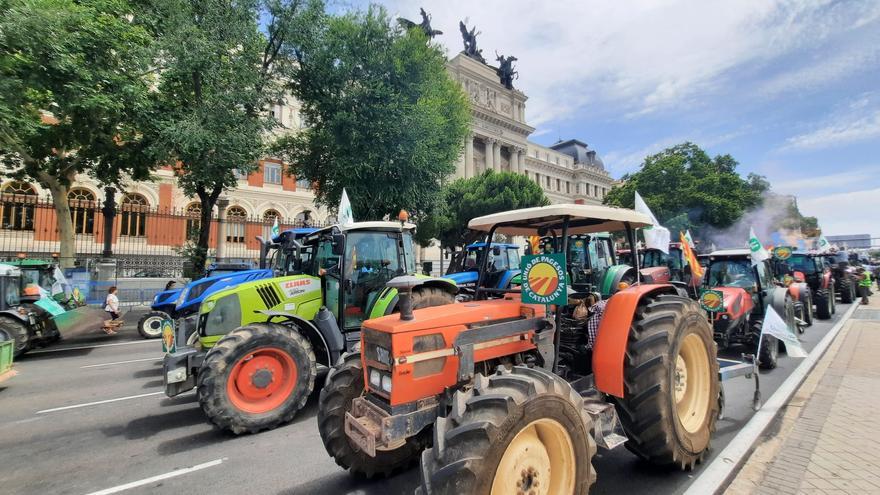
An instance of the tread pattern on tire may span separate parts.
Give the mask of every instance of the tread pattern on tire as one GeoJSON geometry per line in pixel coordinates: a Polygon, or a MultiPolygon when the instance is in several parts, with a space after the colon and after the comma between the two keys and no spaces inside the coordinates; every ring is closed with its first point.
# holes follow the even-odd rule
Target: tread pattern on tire
{"type": "Polygon", "coordinates": [[[839,286],[840,290],[841,303],[846,304],[850,304],[854,301],[855,297],[854,292],[854,286],[851,278],[847,276],[840,280],[839,286]]]}
{"type": "Polygon", "coordinates": [[[14,342],[13,347],[13,358],[17,358],[31,349],[31,340],[28,328],[24,323],[17,321],[11,318],[4,317],[0,319],[0,324],[5,334],[9,335],[14,342]]]}
{"type": "MultiPolygon", "coordinates": [[[[769,370],[775,369],[778,364],[779,342],[777,338],[769,334],[763,336],[759,351],[758,360],[759,368],[769,370]],[[773,347],[770,346],[775,346],[776,352],[772,352],[773,347]]],[[[756,335],[760,335],[763,320],[756,320],[752,325],[752,332],[756,335]]]]}
{"type": "Polygon", "coordinates": [[[234,330],[221,339],[207,354],[197,377],[197,392],[199,403],[211,422],[219,428],[231,431],[236,434],[253,433],[274,428],[290,421],[305,404],[314,388],[317,371],[316,359],[312,347],[307,338],[295,330],[284,325],[273,323],[254,323],[234,330]],[[227,373],[241,356],[238,354],[242,346],[249,345],[253,348],[269,345],[277,346],[289,344],[298,347],[300,356],[293,356],[297,371],[297,380],[301,385],[302,377],[306,378],[305,387],[295,387],[291,394],[294,399],[275,411],[249,417],[235,410],[226,395],[227,373]]]}
{"type": "MultiPolygon", "coordinates": [[[[500,440],[511,426],[511,418],[519,418],[527,402],[546,399],[550,396],[566,401],[576,408],[586,441],[588,470],[575,487],[575,494],[586,494],[597,477],[591,461],[596,452],[597,446],[591,434],[591,421],[584,408],[582,397],[562,378],[543,369],[516,366],[509,370],[501,366],[496,373],[487,377],[477,373],[472,388],[457,391],[453,397],[450,411],[447,416],[438,418],[434,426],[434,446],[422,453],[421,468],[421,485],[416,493],[427,495],[446,495],[466,493],[475,493],[475,485],[493,466],[487,466],[486,458],[500,452],[492,449],[506,448],[500,440]]],[[[574,438],[577,432],[570,432],[574,438]]],[[[575,445],[576,453],[580,445],[575,445]]]]}
{"type": "Polygon", "coordinates": [[[426,287],[422,286],[413,290],[411,298],[413,310],[454,303],[455,299],[453,295],[446,291],[438,287],[426,287]]]}
{"type": "Polygon", "coordinates": [[[831,304],[829,300],[830,293],[828,289],[820,289],[815,292],[814,302],[816,307],[815,316],[819,319],[826,320],[831,318],[831,304]]]}
{"type": "Polygon", "coordinates": [[[326,450],[339,466],[358,476],[362,476],[368,479],[389,476],[400,470],[408,468],[418,460],[419,453],[426,447],[429,436],[425,433],[412,437],[401,447],[392,451],[378,451],[375,458],[369,456],[360,450],[349,441],[344,430],[345,413],[351,409],[351,400],[364,392],[363,368],[360,353],[346,353],[339,364],[331,369],[326,378],[325,384],[320,394],[318,415],[317,419],[319,432],[326,450]]]}
{"type": "MultiPolygon", "coordinates": [[[[709,445],[698,453],[686,450],[675,429],[674,404],[671,404],[671,391],[667,391],[666,376],[671,376],[670,366],[675,366],[676,356],[669,354],[674,347],[675,331],[688,318],[696,317],[706,319],[697,303],[689,298],[667,294],[643,298],[637,309],[630,330],[625,361],[625,398],[613,398],[620,418],[629,439],[625,445],[636,455],[657,465],[674,465],[683,469],[693,469],[695,464],[702,461],[709,445]]],[[[714,341],[712,328],[707,322],[702,331],[710,343],[709,360],[715,392],[721,393],[718,381],[717,346],[714,341]]],[[[713,397],[708,412],[708,437],[714,432],[719,408],[717,397],[713,397]]]]}

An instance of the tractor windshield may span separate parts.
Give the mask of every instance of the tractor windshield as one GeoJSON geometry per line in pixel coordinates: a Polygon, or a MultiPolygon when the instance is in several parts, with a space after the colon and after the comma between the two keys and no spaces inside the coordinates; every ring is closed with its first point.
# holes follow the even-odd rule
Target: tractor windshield
{"type": "Polygon", "coordinates": [[[669,255],[657,249],[650,249],[645,251],[642,264],[643,267],[667,267],[673,270],[682,270],[682,254],[680,249],[676,248],[669,248],[669,255]]]}
{"type": "Polygon", "coordinates": [[[395,277],[406,273],[405,267],[401,265],[401,255],[398,245],[401,233],[392,232],[353,231],[346,236],[345,261],[345,279],[350,280],[344,292],[344,328],[357,328],[368,316],[373,305],[388,281],[395,277]]]}
{"type": "Polygon", "coordinates": [[[786,260],[791,269],[795,271],[799,271],[807,275],[811,275],[817,272],[816,264],[812,258],[806,255],[799,255],[795,254],[786,260]]]}
{"type": "Polygon", "coordinates": [[[713,260],[710,264],[708,277],[706,277],[706,283],[711,287],[724,286],[746,288],[754,287],[757,283],[752,265],[750,260],[726,259],[720,260],[713,260]]]}
{"type": "Polygon", "coordinates": [[[19,289],[21,281],[18,277],[3,277],[2,281],[5,297],[6,309],[18,306],[20,303],[20,289],[19,289]]]}

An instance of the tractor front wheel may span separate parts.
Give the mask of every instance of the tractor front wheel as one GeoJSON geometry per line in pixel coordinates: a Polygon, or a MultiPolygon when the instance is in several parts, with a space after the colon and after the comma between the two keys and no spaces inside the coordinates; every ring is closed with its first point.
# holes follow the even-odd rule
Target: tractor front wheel
{"type": "Polygon", "coordinates": [[[13,358],[17,357],[28,351],[31,347],[30,338],[28,328],[24,323],[8,318],[2,318],[0,321],[0,341],[9,340],[14,341],[13,348],[13,358]]]}
{"type": "Polygon", "coordinates": [[[815,313],[817,318],[823,320],[831,319],[832,313],[833,296],[828,289],[818,289],[815,294],[815,301],[816,309],[815,313]]]}
{"type": "Polygon", "coordinates": [[[291,420],[299,409],[303,407],[313,389],[317,372],[315,356],[310,342],[295,330],[279,324],[261,323],[242,327],[231,332],[220,340],[207,354],[203,366],[198,373],[197,392],[200,405],[207,416],[219,428],[231,431],[236,434],[251,433],[274,428],[291,420]]]}
{"type": "Polygon", "coordinates": [[[850,277],[844,277],[840,282],[840,291],[841,303],[846,304],[852,303],[855,299],[855,292],[854,285],[850,277]]]}
{"type": "Polygon", "coordinates": [[[696,463],[701,461],[708,449],[718,416],[720,387],[718,376],[717,350],[712,329],[697,303],[687,298],[675,295],[646,296],[640,303],[630,329],[625,360],[625,397],[615,399],[619,416],[629,438],[626,447],[642,458],[659,465],[672,465],[685,469],[692,469],[696,463]]]}
{"type": "Polygon", "coordinates": [[[318,421],[319,433],[327,451],[337,464],[354,474],[368,478],[389,476],[395,472],[408,467],[417,460],[420,452],[424,449],[428,442],[425,434],[420,434],[408,439],[404,445],[393,450],[378,450],[375,457],[371,457],[351,443],[345,432],[345,417],[347,412],[351,410],[352,401],[363,394],[365,388],[363,368],[360,353],[346,353],[341,362],[332,368],[328,374],[319,398],[318,421]]]}
{"type": "MultiPolygon", "coordinates": [[[[769,370],[777,368],[780,342],[777,338],[771,335],[763,335],[758,353],[758,363],[760,368],[769,370]]],[[[761,335],[762,321],[756,321],[753,325],[752,331],[756,335],[761,335]]]]}
{"type": "Polygon", "coordinates": [[[560,377],[541,369],[516,366],[509,370],[500,366],[496,373],[487,377],[477,374],[472,389],[457,391],[453,397],[449,416],[438,418],[435,424],[433,448],[423,451],[421,462],[421,486],[417,493],[435,495],[472,494],[476,495],[537,494],[587,494],[596,477],[591,462],[596,450],[596,444],[590,433],[591,421],[583,407],[583,399],[560,377]]]}
{"type": "Polygon", "coordinates": [[[160,311],[152,311],[147,313],[139,319],[137,326],[137,330],[142,337],[146,339],[154,339],[162,336],[162,321],[172,319],[167,313],[160,311]]]}

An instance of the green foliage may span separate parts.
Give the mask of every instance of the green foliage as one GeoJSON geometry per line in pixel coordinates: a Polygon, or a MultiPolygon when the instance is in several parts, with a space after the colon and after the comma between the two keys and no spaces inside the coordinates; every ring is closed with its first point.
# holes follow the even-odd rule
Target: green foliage
{"type": "Polygon", "coordinates": [[[711,158],[695,144],[687,142],[670,148],[646,158],[640,170],[633,174],[627,174],[622,179],[622,184],[613,188],[605,198],[606,204],[631,208],[634,206],[634,193],[638,190],[660,222],[675,232],[688,229],[697,230],[705,226],[724,228],[731,226],[747,211],[761,205],[762,195],[769,189],[769,183],[761,176],[751,174],[745,180],[735,171],[738,163],[731,155],[721,155],[711,158]]]}
{"type": "Polygon", "coordinates": [[[366,12],[324,19],[315,29],[313,38],[294,51],[298,64],[291,72],[291,91],[302,103],[302,113],[309,125],[302,133],[281,139],[276,149],[291,164],[292,173],[315,184],[316,201],[332,209],[337,206],[344,186],[347,190],[356,220],[373,220],[406,209],[418,217],[431,210],[438,200],[441,181],[454,171],[454,162],[460,155],[470,121],[467,99],[460,87],[447,73],[444,52],[416,29],[406,31],[396,27],[384,9],[373,6],[366,12]]]}
{"type": "Polygon", "coordinates": [[[131,2],[124,0],[7,0],[0,2],[0,157],[4,174],[38,182],[52,193],[59,223],[62,265],[72,266],[74,254],[73,231],[67,199],[69,185],[79,173],[91,174],[106,184],[118,183],[124,174],[135,180],[147,179],[152,163],[143,152],[148,141],[139,133],[139,123],[148,106],[149,74],[151,36],[131,2]]]}
{"type": "Polygon", "coordinates": [[[467,229],[468,222],[476,217],[509,210],[548,205],[549,201],[540,186],[524,175],[508,172],[496,172],[489,170],[478,176],[467,179],[458,179],[444,186],[440,204],[434,212],[419,223],[417,240],[423,244],[432,237],[440,240],[442,246],[449,247],[463,246],[475,240],[477,236],[467,229]]]}

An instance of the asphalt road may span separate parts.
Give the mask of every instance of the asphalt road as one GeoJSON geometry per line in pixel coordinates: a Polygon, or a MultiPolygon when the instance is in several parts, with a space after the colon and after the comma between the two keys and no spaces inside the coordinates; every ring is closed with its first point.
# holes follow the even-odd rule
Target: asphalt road
{"type": "MultiPolygon", "coordinates": [[[[21,494],[170,493],[193,494],[374,494],[411,493],[419,480],[416,468],[388,480],[366,481],[353,478],[339,468],[325,452],[316,428],[317,391],[291,424],[262,434],[237,437],[215,430],[205,419],[192,392],[169,400],[162,391],[161,342],[141,340],[130,322],[117,337],[97,334],[66,341],[49,348],[29,353],[17,362],[18,376],[0,385],[0,493],[21,494]]],[[[699,467],[692,473],[662,470],[639,461],[622,446],[614,451],[600,451],[594,462],[599,478],[591,493],[680,493],[699,472],[699,467]]],[[[727,406],[713,441],[713,455],[719,452],[750,417],[753,381],[740,378],[724,383],[727,406]]],[[[801,361],[781,355],[778,369],[761,373],[761,385],[766,399],[801,361]]],[[[817,321],[801,338],[810,350],[849,307],[839,304],[837,315],[828,322],[817,321]]]]}

